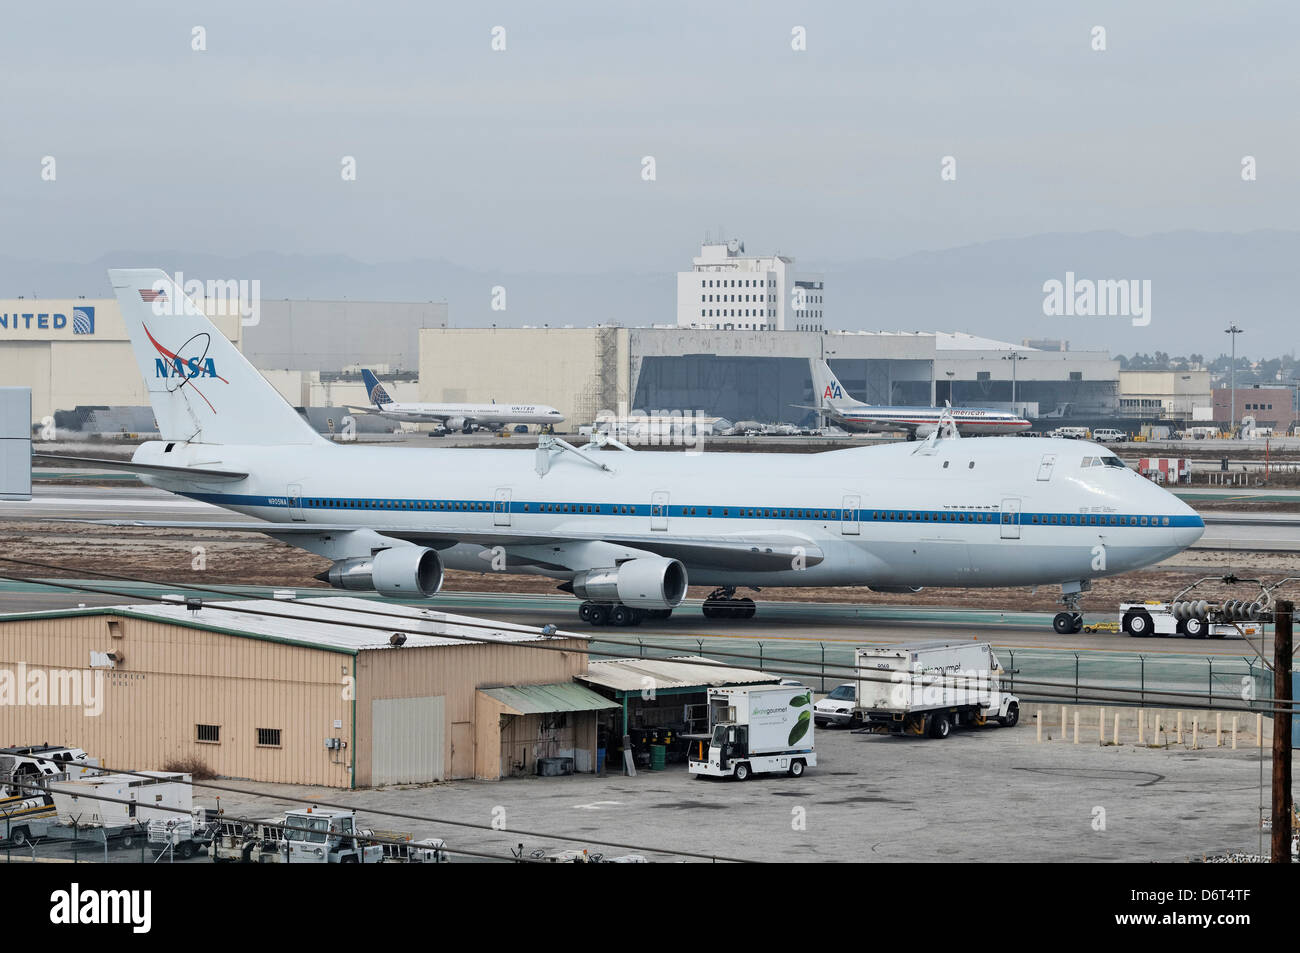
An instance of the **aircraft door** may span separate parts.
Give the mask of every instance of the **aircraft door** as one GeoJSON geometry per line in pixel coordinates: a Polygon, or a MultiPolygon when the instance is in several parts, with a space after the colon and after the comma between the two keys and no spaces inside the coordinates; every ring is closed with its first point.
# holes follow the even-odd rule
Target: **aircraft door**
{"type": "Polygon", "coordinates": [[[301,484],[289,484],[286,489],[290,516],[292,521],[305,521],[305,517],[302,510],[301,503],[301,484]]]}
{"type": "Polygon", "coordinates": [[[668,527],[669,495],[668,491],[653,491],[651,502],[651,531],[666,531],[668,527]]]}
{"type": "Polygon", "coordinates": [[[1020,539],[1020,514],[1021,502],[1020,498],[1003,498],[1000,516],[1000,534],[1002,539],[1020,539]]]}
{"type": "Polygon", "coordinates": [[[1043,454],[1041,461],[1037,477],[1037,481],[1050,481],[1057,455],[1053,453],[1043,454]]]}
{"type": "Polygon", "coordinates": [[[497,487],[495,491],[493,513],[494,511],[494,526],[511,526],[511,500],[512,490],[508,487],[497,487]]]}
{"type": "Polygon", "coordinates": [[[845,495],[842,500],[841,523],[841,535],[860,535],[860,523],[859,510],[861,499],[859,495],[845,495]]]}

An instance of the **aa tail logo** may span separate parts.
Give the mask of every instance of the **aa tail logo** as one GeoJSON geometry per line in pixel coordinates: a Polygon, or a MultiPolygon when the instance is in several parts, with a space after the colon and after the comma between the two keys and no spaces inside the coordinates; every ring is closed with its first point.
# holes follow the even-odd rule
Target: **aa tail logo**
{"type": "Polygon", "coordinates": [[[842,391],[838,382],[832,382],[826,386],[823,395],[823,399],[843,399],[842,391]]]}
{"type": "Polygon", "coordinates": [[[157,341],[145,324],[144,329],[149,340],[160,356],[155,361],[155,378],[167,379],[169,392],[174,392],[185,386],[190,386],[215,414],[215,407],[194,383],[195,379],[210,378],[229,384],[227,380],[218,374],[214,359],[207,356],[211,341],[210,335],[204,331],[194,334],[175,352],[169,350],[157,341]],[[195,356],[182,356],[187,352],[200,352],[195,356]]]}

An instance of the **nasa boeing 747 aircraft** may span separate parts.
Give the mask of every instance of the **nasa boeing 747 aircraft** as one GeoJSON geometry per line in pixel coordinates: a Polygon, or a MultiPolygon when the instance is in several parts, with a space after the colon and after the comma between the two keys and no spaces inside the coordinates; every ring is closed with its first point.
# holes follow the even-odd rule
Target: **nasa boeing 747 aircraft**
{"type": "MultiPolygon", "coordinates": [[[[749,617],[755,604],[735,592],[769,586],[842,586],[894,591],[923,587],[1061,585],[1066,609],[1055,618],[1058,632],[1076,631],[1082,624],[1078,600],[1093,579],[1148,566],[1179,552],[1203,535],[1203,520],[1177,498],[1128,469],[1105,447],[1079,441],[947,438],[808,454],[634,452],[543,437],[537,450],[396,448],[337,445],[322,439],[158,269],[109,271],[163,439],[142,444],[128,465],[148,484],[265,520],[259,531],[332,560],[322,578],[341,589],[374,591],[396,598],[432,597],[441,587],[444,569],[550,575],[581,601],[579,615],[590,624],[634,625],[648,613],[663,617],[682,602],[689,584],[716,587],[705,607],[706,617],[749,617]],[[162,295],[185,306],[157,308],[162,295]]],[[[247,522],[196,525],[248,531],[247,522]]]]}

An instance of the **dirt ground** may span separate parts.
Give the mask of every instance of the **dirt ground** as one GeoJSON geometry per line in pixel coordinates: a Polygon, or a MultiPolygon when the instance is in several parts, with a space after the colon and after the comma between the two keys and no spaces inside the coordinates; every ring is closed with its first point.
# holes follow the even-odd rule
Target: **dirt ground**
{"type": "MultiPolygon", "coordinates": [[[[109,527],[38,521],[0,521],[0,557],[46,564],[41,566],[0,561],[0,576],[90,578],[96,571],[156,582],[188,584],[285,586],[330,588],[312,577],[328,568],[330,561],[252,533],[109,527]]],[[[1096,582],[1084,605],[1109,606],[1139,598],[1169,597],[1198,578],[1233,571],[1240,575],[1274,579],[1300,572],[1300,556],[1271,553],[1234,553],[1187,551],[1162,565],[1096,582]]],[[[765,588],[760,598],[770,600],[902,605],[962,606],[974,609],[1048,611],[1056,609],[1059,588],[1046,585],[1035,590],[1002,588],[924,590],[918,593],[878,593],[865,588],[765,588]]],[[[557,581],[544,577],[448,571],[443,587],[449,591],[555,593],[557,581]]],[[[1212,599],[1219,595],[1242,598],[1248,593],[1209,582],[1196,590],[1201,598],[1212,599]]],[[[693,586],[689,595],[702,598],[708,590],[693,586]]]]}

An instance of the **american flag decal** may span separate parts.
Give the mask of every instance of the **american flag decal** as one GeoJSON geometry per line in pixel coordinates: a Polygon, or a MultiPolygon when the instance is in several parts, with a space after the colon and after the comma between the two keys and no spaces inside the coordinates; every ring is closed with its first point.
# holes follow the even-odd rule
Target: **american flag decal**
{"type": "Polygon", "coordinates": [[[147,303],[151,303],[155,301],[159,301],[166,302],[168,299],[165,291],[152,289],[139,289],[139,293],[143,301],[147,303]]]}

